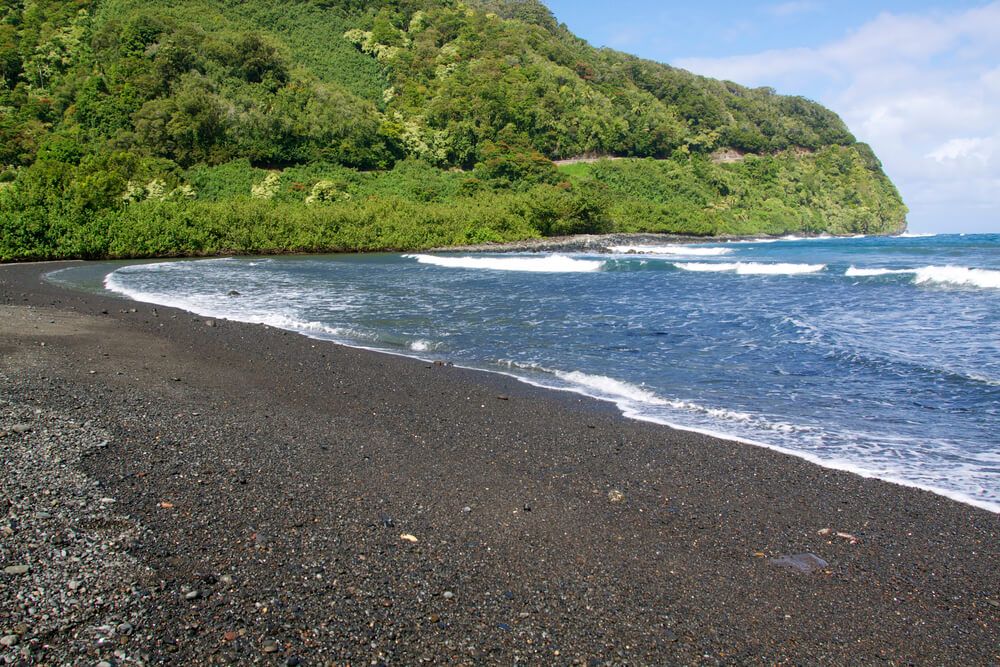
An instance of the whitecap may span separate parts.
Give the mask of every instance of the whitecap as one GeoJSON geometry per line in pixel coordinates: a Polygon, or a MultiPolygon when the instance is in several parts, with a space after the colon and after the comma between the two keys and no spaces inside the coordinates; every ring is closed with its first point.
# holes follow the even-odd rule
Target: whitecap
{"type": "Polygon", "coordinates": [[[852,265],[845,272],[845,277],[874,277],[886,275],[907,274],[913,274],[915,284],[923,284],[932,283],[971,287],[990,288],[1000,288],[1000,270],[981,269],[957,266],[928,266],[916,268],[896,269],[874,268],[870,269],[858,268],[852,265]]]}
{"type": "Polygon", "coordinates": [[[1000,288],[1000,270],[991,270],[971,268],[956,266],[928,266],[916,270],[915,282],[919,284],[928,283],[939,283],[986,288],[1000,288]]]}
{"type": "Polygon", "coordinates": [[[914,273],[914,270],[902,269],[897,270],[893,269],[875,268],[872,269],[858,268],[852,265],[845,272],[845,277],[874,277],[887,275],[914,273]]]}
{"type": "Polygon", "coordinates": [[[894,236],[894,238],[926,238],[933,237],[937,236],[937,233],[917,233],[905,232],[894,236]]]}
{"type": "Polygon", "coordinates": [[[821,271],[825,268],[826,264],[760,263],[751,262],[719,263],[678,262],[673,265],[682,270],[697,272],[734,272],[740,275],[794,275],[814,273],[821,271]]]}
{"type": "Polygon", "coordinates": [[[420,263],[448,268],[460,268],[505,271],[563,273],[570,272],[592,272],[601,270],[606,263],[601,260],[584,260],[556,254],[538,257],[510,256],[463,256],[463,257],[436,255],[408,254],[404,258],[413,259],[420,263]]]}
{"type": "Polygon", "coordinates": [[[679,256],[718,256],[730,254],[734,251],[728,248],[712,248],[696,247],[681,245],[665,245],[661,246],[645,245],[622,245],[618,246],[611,246],[607,248],[611,252],[615,253],[636,254],[657,254],[679,256]]]}

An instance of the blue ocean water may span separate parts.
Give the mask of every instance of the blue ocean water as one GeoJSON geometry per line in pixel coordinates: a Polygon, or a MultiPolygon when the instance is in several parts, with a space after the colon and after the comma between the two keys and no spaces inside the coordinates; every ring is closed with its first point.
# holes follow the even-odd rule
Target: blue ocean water
{"type": "Polygon", "coordinates": [[[179,307],[206,316],[264,323],[347,344],[512,374],[529,382],[613,401],[629,416],[774,447],[826,465],[921,487],[1000,513],[1000,235],[790,239],[689,245],[621,246],[586,254],[441,254],[239,258],[136,264],[114,270],[105,280],[107,288],[138,300],[179,307]]]}

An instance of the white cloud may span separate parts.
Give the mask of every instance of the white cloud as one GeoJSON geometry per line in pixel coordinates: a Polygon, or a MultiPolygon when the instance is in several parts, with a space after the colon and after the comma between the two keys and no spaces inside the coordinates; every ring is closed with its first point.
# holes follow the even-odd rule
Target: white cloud
{"type": "Polygon", "coordinates": [[[679,66],[706,75],[733,80],[750,86],[769,85],[783,92],[809,94],[840,113],[859,139],[871,143],[911,208],[911,221],[917,226],[944,225],[943,217],[964,219],[981,229],[1000,230],[1000,193],[995,186],[1000,179],[1000,162],[997,158],[1000,137],[1000,2],[964,11],[933,11],[922,14],[882,14],[836,41],[815,47],[767,51],[751,55],[712,59],[694,58],[674,62],[679,66]]]}
{"type": "Polygon", "coordinates": [[[994,151],[993,138],[957,138],[949,140],[928,154],[927,157],[938,162],[957,162],[970,159],[986,165],[991,161],[994,151]]]}

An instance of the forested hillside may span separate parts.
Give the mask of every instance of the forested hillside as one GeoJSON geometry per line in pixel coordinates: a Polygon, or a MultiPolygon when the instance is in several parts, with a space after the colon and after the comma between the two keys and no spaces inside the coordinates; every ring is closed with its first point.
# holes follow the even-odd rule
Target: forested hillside
{"type": "Polygon", "coordinates": [[[874,154],[855,139],[836,114],[808,100],[716,81],[609,50],[596,49],[575,37],[535,0],[403,0],[375,2],[352,0],[180,0],[161,4],[127,0],[0,0],[0,258],[143,256],[216,253],[414,248],[585,231],[657,231],[703,235],[804,232],[886,233],[905,227],[905,208],[874,154]],[[634,158],[557,168],[552,161],[583,155],[634,158]]]}

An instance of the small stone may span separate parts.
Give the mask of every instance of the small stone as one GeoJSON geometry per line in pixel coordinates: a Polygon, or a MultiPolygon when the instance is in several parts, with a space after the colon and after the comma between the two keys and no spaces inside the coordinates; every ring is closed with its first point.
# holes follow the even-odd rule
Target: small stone
{"type": "Polygon", "coordinates": [[[279,649],[277,642],[274,640],[265,640],[262,644],[262,651],[265,653],[276,653],[279,649]]]}
{"type": "Polygon", "coordinates": [[[803,553],[801,554],[789,555],[769,560],[769,564],[779,567],[791,569],[802,574],[809,574],[813,572],[827,567],[828,563],[817,555],[810,553],[803,553]]]}
{"type": "Polygon", "coordinates": [[[226,631],[223,635],[223,640],[226,642],[231,642],[236,640],[239,636],[237,632],[233,631],[226,631]]]}
{"type": "Polygon", "coordinates": [[[125,622],[118,625],[116,629],[119,634],[126,635],[130,635],[134,632],[134,627],[129,623],[125,622]]]}
{"type": "Polygon", "coordinates": [[[75,591],[79,590],[82,586],[82,581],[73,579],[69,581],[67,585],[71,591],[75,591]]]}
{"type": "Polygon", "coordinates": [[[471,513],[472,509],[470,506],[466,506],[462,508],[462,512],[465,513],[471,513]]]}
{"type": "Polygon", "coordinates": [[[612,489],[607,493],[608,500],[612,503],[620,503],[624,501],[625,497],[624,493],[616,489],[612,489]]]}
{"type": "Polygon", "coordinates": [[[15,433],[19,434],[23,434],[31,431],[31,426],[26,424],[15,424],[11,430],[15,433]]]}
{"type": "Polygon", "coordinates": [[[96,667],[112,667],[111,663],[106,661],[102,661],[98,663],[97,663],[96,667]]]}
{"type": "Polygon", "coordinates": [[[18,635],[10,634],[11,635],[6,635],[0,638],[0,645],[7,647],[12,647],[17,645],[19,641],[18,635]]]}
{"type": "Polygon", "coordinates": [[[12,575],[22,575],[27,573],[31,570],[29,565],[14,565],[12,566],[8,566],[4,568],[5,574],[12,575]]]}
{"type": "Polygon", "coordinates": [[[404,533],[400,535],[400,539],[409,542],[414,543],[418,543],[418,538],[411,534],[404,533]]]}
{"type": "Polygon", "coordinates": [[[289,656],[286,660],[286,666],[291,667],[295,667],[300,666],[301,662],[299,658],[295,656],[289,656]]]}
{"type": "Polygon", "coordinates": [[[219,583],[225,586],[230,586],[233,584],[234,580],[232,576],[228,574],[224,574],[219,577],[219,583]]]}
{"type": "Polygon", "coordinates": [[[205,320],[205,325],[211,328],[212,328],[216,327],[216,322],[213,320],[205,320]]]}
{"type": "Polygon", "coordinates": [[[197,590],[193,590],[185,594],[185,600],[197,600],[200,596],[200,592],[197,590]]]}
{"type": "Polygon", "coordinates": [[[241,296],[241,293],[235,290],[230,290],[227,294],[227,296],[232,297],[236,297],[241,296]]]}
{"type": "Polygon", "coordinates": [[[53,516],[50,513],[42,511],[36,513],[36,518],[41,519],[49,519],[53,516]]]}
{"type": "Polygon", "coordinates": [[[446,599],[450,599],[454,598],[454,593],[451,591],[444,591],[442,595],[446,599]]]}

